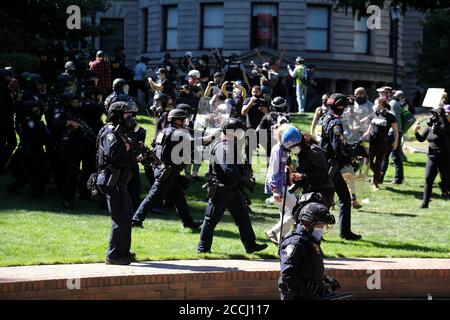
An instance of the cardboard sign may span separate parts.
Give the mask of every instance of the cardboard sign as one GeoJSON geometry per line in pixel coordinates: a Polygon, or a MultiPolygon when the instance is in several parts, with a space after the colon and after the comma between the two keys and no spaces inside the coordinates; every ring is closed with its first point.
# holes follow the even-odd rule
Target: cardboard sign
{"type": "Polygon", "coordinates": [[[433,108],[438,107],[441,102],[442,97],[445,91],[445,89],[441,88],[429,88],[427,91],[426,95],[422,104],[423,107],[429,108],[433,108]]]}

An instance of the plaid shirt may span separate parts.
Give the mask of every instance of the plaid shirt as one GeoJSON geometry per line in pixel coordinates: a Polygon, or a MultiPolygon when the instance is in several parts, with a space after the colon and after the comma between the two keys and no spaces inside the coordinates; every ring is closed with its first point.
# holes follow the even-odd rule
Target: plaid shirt
{"type": "Polygon", "coordinates": [[[91,64],[90,69],[91,70],[96,72],[98,77],[98,81],[97,88],[104,90],[112,89],[111,88],[112,84],[111,80],[111,76],[110,67],[108,63],[104,61],[96,60],[91,64]]]}

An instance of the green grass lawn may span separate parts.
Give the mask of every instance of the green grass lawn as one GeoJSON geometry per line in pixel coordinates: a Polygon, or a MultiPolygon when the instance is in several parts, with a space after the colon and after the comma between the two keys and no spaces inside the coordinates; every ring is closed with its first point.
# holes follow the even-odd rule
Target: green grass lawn
{"type": "MultiPolygon", "coordinates": [[[[373,193],[364,179],[358,180],[358,198],[367,202],[361,210],[352,210],[352,230],[363,235],[362,241],[348,242],[339,239],[337,226],[324,236],[327,241],[322,245],[327,257],[429,257],[450,258],[450,203],[439,199],[439,189],[435,187],[429,210],[419,209],[422,193],[426,154],[407,154],[409,160],[405,165],[405,184],[401,186],[382,185],[380,191],[373,193]]],[[[106,211],[97,208],[95,202],[77,201],[73,210],[65,212],[60,209],[53,184],[48,186],[46,200],[31,199],[28,189],[24,189],[21,195],[11,195],[4,192],[10,177],[0,176],[0,266],[65,263],[77,263],[100,262],[104,260],[109,236],[110,220],[106,211]]],[[[183,229],[177,216],[173,211],[164,216],[150,214],[144,224],[145,229],[133,230],[132,248],[140,260],[214,259],[242,258],[246,259],[277,258],[277,248],[272,244],[262,253],[251,255],[245,254],[237,229],[230,215],[226,213],[216,229],[211,255],[197,255],[196,248],[200,234],[183,229]]],[[[277,222],[279,215],[278,207],[265,205],[263,190],[265,165],[257,165],[256,170],[258,189],[253,195],[253,226],[259,242],[267,242],[263,232],[277,222]]],[[[201,187],[201,183],[193,182],[187,196],[192,215],[197,219],[202,219],[206,207],[205,192],[201,187]]],[[[311,117],[295,117],[294,122],[299,128],[308,130],[311,117]]],[[[152,136],[153,130],[153,119],[142,116],[140,121],[152,136]]],[[[143,192],[148,191],[149,186],[143,174],[143,192]]],[[[385,181],[391,181],[393,171],[391,167],[385,181]]],[[[208,166],[204,163],[200,172],[205,173],[208,166]]]]}

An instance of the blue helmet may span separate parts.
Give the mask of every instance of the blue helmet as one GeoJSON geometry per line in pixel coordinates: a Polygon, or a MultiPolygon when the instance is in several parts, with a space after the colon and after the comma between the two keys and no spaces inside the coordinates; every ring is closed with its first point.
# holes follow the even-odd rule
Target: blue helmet
{"type": "Polygon", "coordinates": [[[291,126],[285,130],[282,135],[281,140],[281,144],[287,149],[289,149],[301,142],[303,137],[302,133],[296,128],[292,126],[291,126]]]}

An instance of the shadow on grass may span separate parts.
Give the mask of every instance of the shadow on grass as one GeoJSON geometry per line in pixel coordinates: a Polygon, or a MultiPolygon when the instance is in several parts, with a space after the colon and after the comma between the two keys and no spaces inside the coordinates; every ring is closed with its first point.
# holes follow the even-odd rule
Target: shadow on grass
{"type": "MultiPolygon", "coordinates": [[[[423,197],[423,191],[406,190],[398,189],[392,187],[386,186],[385,189],[387,191],[403,195],[408,196],[412,196],[417,199],[420,199],[420,201],[423,197]]],[[[440,197],[437,193],[433,192],[431,197],[434,198],[438,198],[440,197]]]]}
{"type": "MultiPolygon", "coordinates": [[[[405,243],[383,243],[371,240],[362,239],[357,241],[351,242],[352,245],[362,246],[364,247],[368,245],[372,245],[374,247],[382,249],[386,249],[401,250],[419,252],[423,252],[448,253],[448,249],[444,248],[434,248],[423,246],[405,243]]],[[[343,244],[348,244],[349,242],[342,240],[327,240],[328,243],[343,244]]],[[[338,257],[346,258],[346,256],[338,253],[338,257]]],[[[384,256],[384,255],[380,253],[380,256],[384,256]]]]}
{"type": "Polygon", "coordinates": [[[385,215],[389,215],[397,217],[416,217],[419,216],[415,214],[403,213],[398,213],[382,212],[370,211],[363,209],[359,209],[359,212],[361,212],[378,215],[378,214],[385,215]]]}

